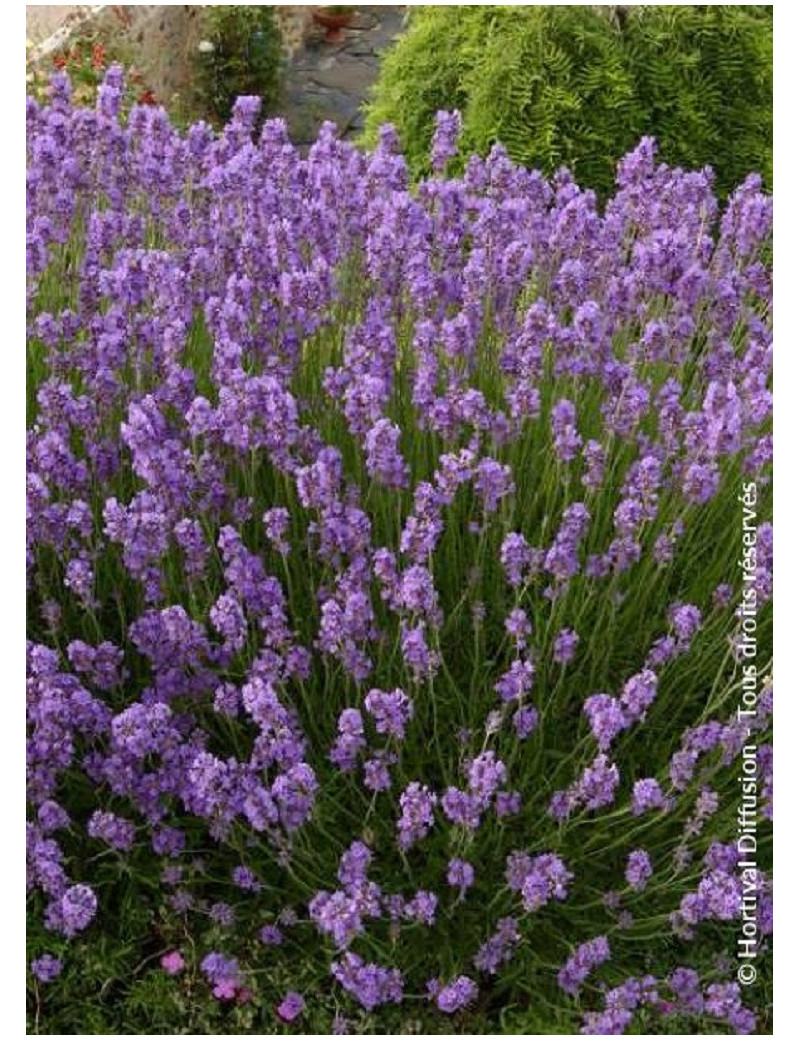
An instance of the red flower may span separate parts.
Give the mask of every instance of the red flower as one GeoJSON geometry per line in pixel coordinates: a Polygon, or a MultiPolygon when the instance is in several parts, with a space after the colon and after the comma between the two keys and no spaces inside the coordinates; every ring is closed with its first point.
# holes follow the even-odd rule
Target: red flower
{"type": "Polygon", "coordinates": [[[139,104],[146,105],[155,105],[158,103],[155,95],[152,90],[146,89],[138,95],[137,101],[139,104]]]}
{"type": "Polygon", "coordinates": [[[105,67],[106,59],[106,53],[104,43],[98,43],[93,46],[91,62],[94,69],[102,69],[105,67]]]}

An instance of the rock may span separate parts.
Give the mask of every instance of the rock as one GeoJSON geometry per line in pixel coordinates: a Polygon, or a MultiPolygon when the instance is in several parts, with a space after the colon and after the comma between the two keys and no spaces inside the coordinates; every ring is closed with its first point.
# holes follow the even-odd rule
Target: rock
{"type": "Polygon", "coordinates": [[[328,119],[336,123],[343,137],[351,139],[360,135],[364,125],[362,106],[378,76],[380,52],[392,43],[403,27],[405,8],[399,6],[359,7],[354,19],[344,31],[344,42],[332,44],[325,41],[324,30],[312,30],[308,35],[305,47],[295,55],[288,70],[284,113],[293,140],[300,146],[306,146],[315,140],[320,124],[328,119]]]}

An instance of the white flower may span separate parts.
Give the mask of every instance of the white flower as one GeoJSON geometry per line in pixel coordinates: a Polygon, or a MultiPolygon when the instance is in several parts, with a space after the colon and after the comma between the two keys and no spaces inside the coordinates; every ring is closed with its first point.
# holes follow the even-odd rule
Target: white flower
{"type": "Polygon", "coordinates": [[[491,735],[498,732],[502,727],[503,719],[503,715],[501,711],[492,711],[487,715],[485,727],[487,735],[491,735]]]}
{"type": "Polygon", "coordinates": [[[211,41],[205,40],[201,40],[198,45],[198,51],[205,54],[212,53],[215,49],[214,45],[211,41]]]}

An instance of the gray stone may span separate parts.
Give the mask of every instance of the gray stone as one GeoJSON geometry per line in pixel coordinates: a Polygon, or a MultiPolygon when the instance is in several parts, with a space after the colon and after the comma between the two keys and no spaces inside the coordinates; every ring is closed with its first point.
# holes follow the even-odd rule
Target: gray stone
{"type": "Polygon", "coordinates": [[[392,43],[404,25],[404,9],[396,6],[378,7],[360,7],[353,21],[343,34],[343,41],[331,44],[326,41],[324,31],[315,29],[307,39],[305,47],[295,55],[287,74],[284,114],[293,140],[303,148],[313,141],[322,122],[330,120],[336,123],[343,137],[352,138],[359,135],[364,125],[363,104],[378,76],[380,52],[392,43]]]}
{"type": "Polygon", "coordinates": [[[376,79],[376,68],[374,64],[351,58],[343,59],[326,68],[321,68],[311,74],[311,78],[316,84],[326,87],[337,89],[354,94],[363,95],[376,79]]]}

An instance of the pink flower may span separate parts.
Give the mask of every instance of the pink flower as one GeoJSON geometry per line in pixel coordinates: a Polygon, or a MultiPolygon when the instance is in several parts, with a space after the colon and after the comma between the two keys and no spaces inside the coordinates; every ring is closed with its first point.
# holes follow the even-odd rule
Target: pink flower
{"type": "Polygon", "coordinates": [[[285,1022],[291,1022],[301,1015],[305,1009],[305,1002],[303,997],[298,993],[294,991],[288,991],[277,1009],[278,1016],[285,1022]]]}
{"type": "Polygon", "coordinates": [[[169,975],[178,975],[185,967],[185,961],[180,952],[173,950],[163,955],[160,960],[160,964],[164,971],[169,975]]]}
{"type": "Polygon", "coordinates": [[[233,1000],[237,995],[237,987],[235,981],[230,979],[221,979],[214,987],[212,992],[215,998],[219,1000],[233,1000]]]}

